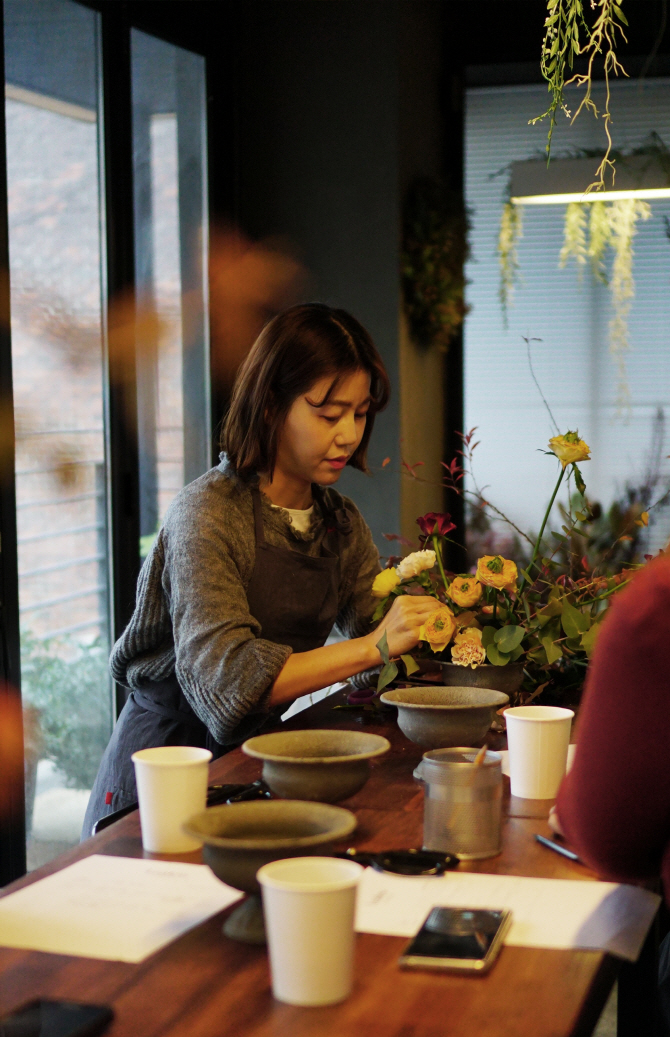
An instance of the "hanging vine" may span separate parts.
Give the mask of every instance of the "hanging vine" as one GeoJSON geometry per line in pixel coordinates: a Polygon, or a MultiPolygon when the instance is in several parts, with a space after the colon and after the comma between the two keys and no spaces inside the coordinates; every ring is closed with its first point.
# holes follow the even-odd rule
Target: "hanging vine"
{"type": "Polygon", "coordinates": [[[584,15],[583,0],[547,0],[547,14],[541,56],[541,72],[548,85],[551,101],[545,113],[529,121],[531,126],[549,117],[549,125],[546,153],[549,162],[553,134],[558,112],[562,110],[573,123],[585,107],[597,118],[600,114],[592,96],[593,75],[596,58],[601,55],[605,87],[605,103],[602,115],[607,142],[606,151],[596,171],[596,179],[586,190],[606,190],[605,177],[609,170],[614,180],[615,165],[612,153],[610,98],[610,75],[627,74],[616,56],[616,46],[620,39],[627,41],[622,26],[629,24],[622,10],[622,0],[591,0],[590,6],[596,13],[593,23],[590,27],[584,15]],[[570,84],[584,89],[584,94],[573,116],[567,105],[564,91],[570,84]],[[572,74],[575,57],[584,57],[587,61],[587,71],[583,74],[572,74]]]}
{"type": "Polygon", "coordinates": [[[504,326],[507,328],[508,308],[511,304],[515,285],[519,276],[519,266],[517,244],[523,233],[521,207],[514,205],[510,200],[503,205],[500,224],[497,251],[499,259],[500,274],[499,297],[502,309],[504,326]]]}
{"type": "Polygon", "coordinates": [[[611,222],[609,216],[609,210],[603,201],[596,201],[590,204],[589,225],[589,238],[588,253],[591,263],[591,269],[594,277],[603,284],[607,284],[607,277],[605,267],[605,252],[611,240],[611,222]]]}
{"type": "Polygon", "coordinates": [[[573,202],[568,204],[566,214],[564,226],[564,243],[559,256],[559,267],[564,268],[569,258],[573,258],[577,264],[580,278],[588,259],[588,252],[586,234],[588,218],[583,204],[573,202]]]}
{"type": "Polygon", "coordinates": [[[632,270],[633,252],[632,243],[637,230],[636,226],[639,219],[647,220],[651,215],[651,208],[647,202],[632,199],[614,201],[610,207],[611,242],[614,252],[610,285],[614,311],[610,324],[610,351],[618,367],[619,381],[617,402],[620,409],[629,407],[630,395],[626,374],[625,356],[629,348],[628,329],[628,317],[635,291],[635,287],[632,270]]]}
{"type": "Polygon", "coordinates": [[[617,406],[624,411],[629,405],[630,396],[626,373],[625,356],[630,346],[628,332],[628,319],[635,290],[633,275],[633,240],[637,232],[638,219],[647,220],[652,214],[648,203],[633,198],[610,202],[570,203],[567,208],[564,230],[564,244],[560,254],[559,265],[563,268],[570,257],[576,261],[580,274],[589,257],[595,277],[606,284],[605,253],[609,245],[613,251],[612,271],[609,282],[613,311],[609,326],[609,347],[618,371],[617,406]],[[587,224],[589,233],[588,243],[586,235],[587,224]]]}

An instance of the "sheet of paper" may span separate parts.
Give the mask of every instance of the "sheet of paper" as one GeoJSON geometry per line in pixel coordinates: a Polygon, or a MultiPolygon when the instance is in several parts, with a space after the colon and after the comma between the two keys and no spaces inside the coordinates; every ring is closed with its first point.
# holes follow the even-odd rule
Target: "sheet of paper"
{"type": "Polygon", "coordinates": [[[660,902],[660,897],[640,888],[603,882],[559,880],[451,872],[442,877],[402,877],[383,874],[367,868],[357,892],[356,931],[410,937],[416,933],[433,906],[507,908],[513,912],[513,921],[505,942],[510,945],[540,948],[602,950],[630,961],[636,960],[660,902]]]}
{"type": "Polygon", "coordinates": [[[138,963],[182,934],[241,898],[243,894],[219,881],[207,866],[155,860],[93,855],[0,899],[0,945],[63,954],[138,963]]]}

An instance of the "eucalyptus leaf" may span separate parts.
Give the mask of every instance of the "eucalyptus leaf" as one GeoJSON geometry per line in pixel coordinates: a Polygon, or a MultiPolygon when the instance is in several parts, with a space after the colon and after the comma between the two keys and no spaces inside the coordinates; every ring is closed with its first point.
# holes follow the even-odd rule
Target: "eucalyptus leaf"
{"type": "Polygon", "coordinates": [[[398,668],[395,662],[389,660],[383,667],[380,673],[377,684],[377,692],[381,693],[386,686],[394,680],[398,673],[398,668]]]}
{"type": "Polygon", "coordinates": [[[541,639],[543,648],[545,649],[548,664],[556,662],[562,657],[563,653],[561,647],[552,641],[551,637],[548,636],[541,639]]]}
{"type": "Polygon", "coordinates": [[[507,625],[495,632],[494,640],[499,650],[504,653],[510,653],[520,645],[526,632],[523,627],[514,625],[507,625]]]}
{"type": "Polygon", "coordinates": [[[600,629],[600,623],[594,623],[588,631],[584,632],[581,636],[581,646],[590,660],[592,656],[600,629]]]}
{"type": "Polygon", "coordinates": [[[524,653],[524,651],[521,645],[518,645],[510,654],[510,662],[514,662],[518,660],[524,653]]]}
{"type": "Polygon", "coordinates": [[[538,617],[543,618],[550,618],[560,616],[563,610],[563,605],[562,601],[554,597],[553,599],[550,595],[549,603],[538,613],[538,617]]]}
{"type": "Polygon", "coordinates": [[[483,627],[482,634],[482,644],[484,648],[486,648],[493,643],[496,631],[494,627],[488,625],[483,627]]]}
{"type": "Polygon", "coordinates": [[[419,670],[419,667],[415,659],[409,654],[404,654],[406,655],[401,655],[401,659],[405,667],[406,675],[409,677],[413,673],[419,670]]]}
{"type": "Polygon", "coordinates": [[[380,653],[382,661],[385,665],[389,663],[389,653],[386,630],[384,630],[380,639],[377,643],[376,647],[380,653]]]}
{"type": "Polygon", "coordinates": [[[583,496],[587,495],[586,494],[586,485],[583,478],[582,474],[576,463],[573,463],[573,471],[575,478],[575,483],[579,493],[583,496]]]}
{"type": "Polygon", "coordinates": [[[510,660],[510,656],[500,651],[495,643],[491,642],[488,646],[486,650],[488,660],[492,665],[502,666],[506,665],[510,660]]]}
{"type": "Polygon", "coordinates": [[[568,638],[574,637],[578,637],[589,629],[591,625],[591,620],[589,615],[584,613],[577,609],[566,599],[563,603],[563,609],[561,619],[563,629],[568,638]]]}

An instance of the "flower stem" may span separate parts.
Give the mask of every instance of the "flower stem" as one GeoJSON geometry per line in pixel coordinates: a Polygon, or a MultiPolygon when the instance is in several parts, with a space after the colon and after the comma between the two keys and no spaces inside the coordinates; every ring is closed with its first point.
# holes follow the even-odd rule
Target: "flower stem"
{"type": "Polygon", "coordinates": [[[439,568],[445,591],[445,593],[448,593],[448,587],[442,561],[439,543],[439,539],[437,535],[433,535],[432,538],[434,548],[439,568]]]}
{"type": "MultiPolygon", "coordinates": [[[[555,487],[544,516],[534,547],[532,556],[527,569],[529,573],[535,563],[537,556],[539,552],[544,531],[553,505],[565,473],[565,468],[562,467],[555,487]]],[[[518,591],[522,589],[526,578],[522,576],[522,580],[518,591]]]]}

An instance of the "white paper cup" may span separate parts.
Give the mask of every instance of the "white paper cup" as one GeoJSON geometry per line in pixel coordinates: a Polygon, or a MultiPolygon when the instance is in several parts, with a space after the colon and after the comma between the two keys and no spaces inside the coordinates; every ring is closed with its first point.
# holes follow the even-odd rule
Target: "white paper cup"
{"type": "Polygon", "coordinates": [[[138,751],[132,755],[137,785],[143,846],[145,850],[158,853],[185,853],[199,849],[203,843],[182,831],[182,826],[189,818],[205,809],[207,796],[208,764],[212,757],[210,750],[187,746],[162,746],[138,751]]]}
{"type": "Polygon", "coordinates": [[[354,924],[356,888],[364,869],[355,862],[325,857],[298,857],[273,862],[262,867],[256,875],[261,886],[274,998],[293,1005],[310,1006],[334,1004],[347,998],[351,992],[353,980],[354,924]]]}
{"type": "Polygon", "coordinates": [[[549,706],[533,705],[506,709],[504,713],[507,729],[511,791],[512,796],[527,799],[552,799],[556,797],[560,783],[566,771],[568,749],[573,711],[565,708],[549,706]]]}

